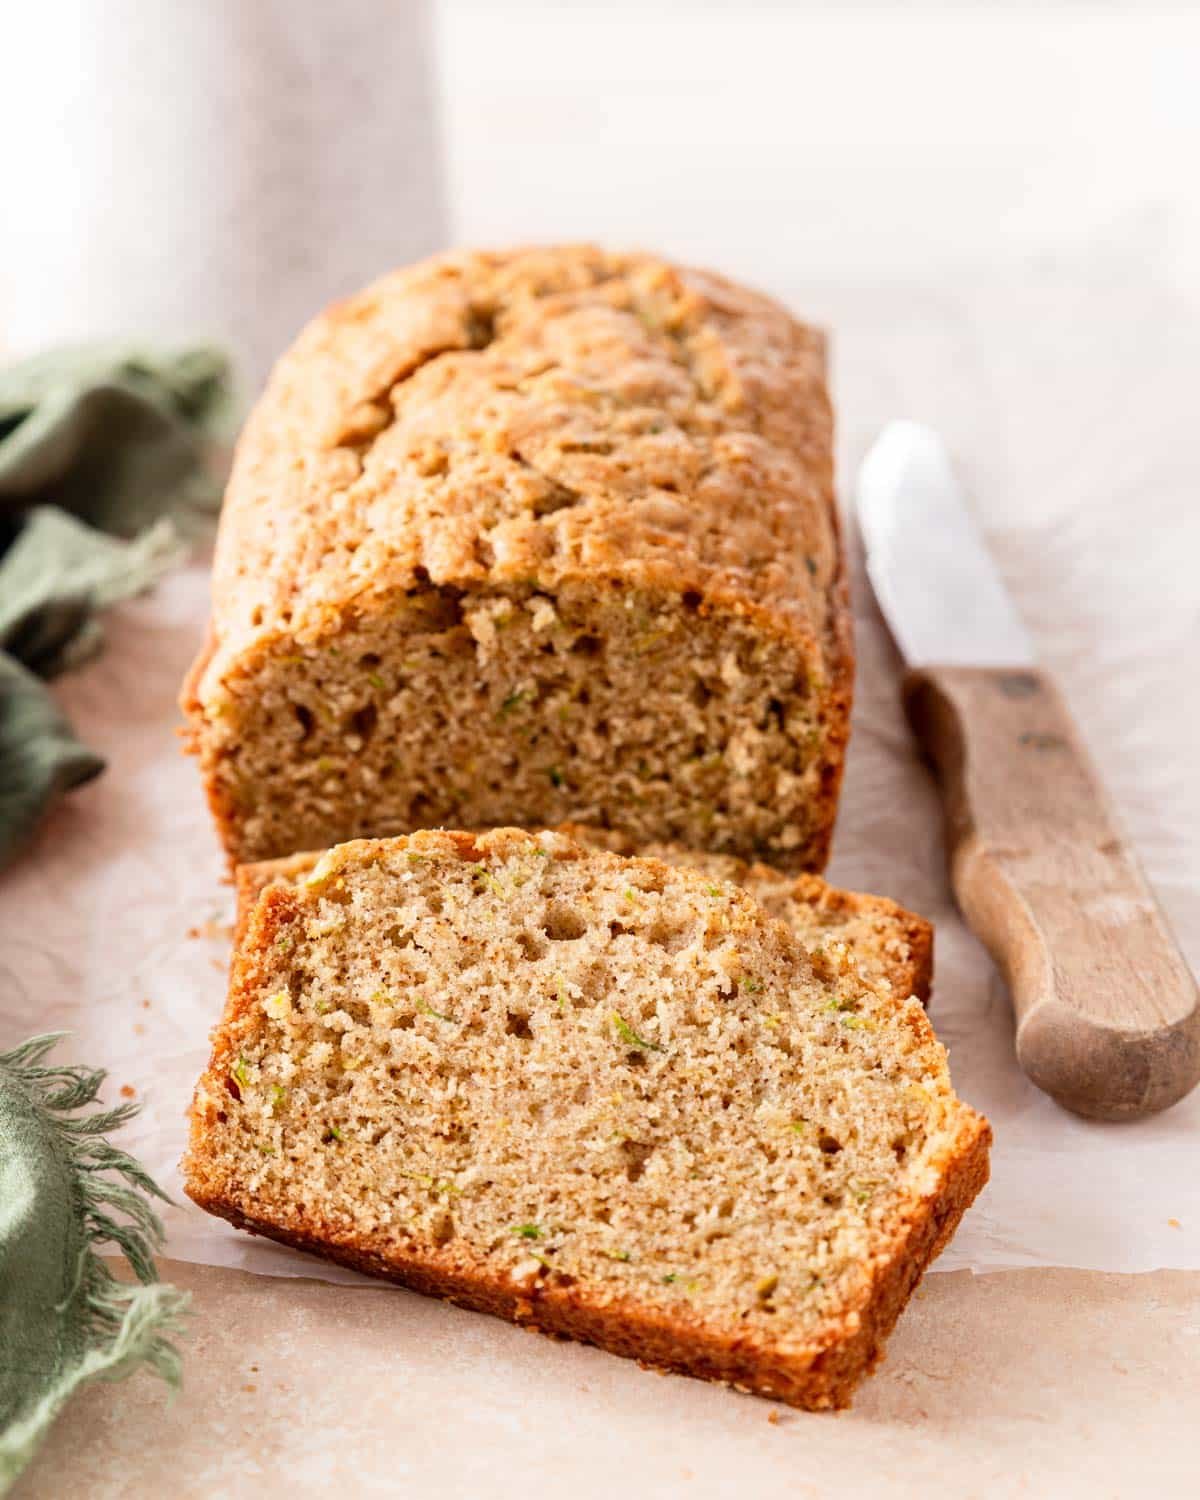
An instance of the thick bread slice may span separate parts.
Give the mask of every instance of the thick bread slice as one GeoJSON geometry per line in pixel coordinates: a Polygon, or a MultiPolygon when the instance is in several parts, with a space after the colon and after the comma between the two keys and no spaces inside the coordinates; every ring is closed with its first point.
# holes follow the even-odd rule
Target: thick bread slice
{"type": "MultiPolygon", "coordinates": [[[[815,875],[789,876],[762,864],[751,865],[732,856],[707,854],[668,844],[636,849],[623,835],[582,825],[564,825],[559,829],[587,848],[603,848],[619,854],[658,858],[743,887],[772,915],[786,922],[809,952],[831,943],[844,944],[862,977],[874,986],[885,980],[899,999],[912,994],[925,1003],[930,997],[933,969],[933,928],[929,922],[887,898],[840,890],[815,875]]],[[[298,884],[311,870],[322,855],[312,852],[236,867],[237,897],[235,942],[240,942],[260,894],[270,884],[298,884]]]]}
{"type": "Polygon", "coordinates": [[[733,886],[660,862],[585,850],[564,835],[500,830],[484,835],[432,832],[332,849],[298,888],[267,887],[254,910],[235,958],[229,1002],[194,1100],[185,1186],[194,1201],[238,1225],[418,1289],[679,1371],[729,1382],[806,1408],[841,1406],[872,1365],[912,1289],[986,1179],[990,1127],[953,1094],[944,1055],[918,1002],[866,987],[843,949],[810,956],[788,929],[733,886]]]}

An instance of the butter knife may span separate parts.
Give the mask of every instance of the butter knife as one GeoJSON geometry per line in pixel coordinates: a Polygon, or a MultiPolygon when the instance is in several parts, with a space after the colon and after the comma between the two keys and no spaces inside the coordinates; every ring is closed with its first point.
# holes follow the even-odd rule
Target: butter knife
{"type": "Polygon", "coordinates": [[[1130,1120],[1161,1110],[1183,1097],[1200,1080],[1200,991],[1121,829],[1063,698],[1036,662],[1031,641],[984,546],[939,436],[921,424],[897,421],[885,428],[862,464],[855,498],[873,590],[907,666],[902,693],[909,722],[933,764],[943,795],[951,883],[963,915],[1003,972],[1013,997],[1018,1062],[1033,1082],[1072,1112],[1104,1120],[1130,1120]]]}

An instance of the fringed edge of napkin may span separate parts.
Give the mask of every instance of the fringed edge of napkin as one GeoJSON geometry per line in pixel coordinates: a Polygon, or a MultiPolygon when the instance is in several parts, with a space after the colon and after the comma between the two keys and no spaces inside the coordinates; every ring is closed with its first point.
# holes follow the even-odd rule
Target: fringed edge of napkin
{"type": "Polygon", "coordinates": [[[138,1162],[103,1138],[139,1111],[134,1101],[82,1117],[73,1113],[95,1102],[107,1073],[81,1065],[47,1066],[43,1060],[66,1033],[42,1034],[0,1056],[0,1065],[26,1093],[45,1130],[58,1146],[70,1174],[75,1210],[84,1238],[73,1283],[60,1305],[64,1314],[73,1302],[79,1305],[84,1317],[84,1352],[25,1415],[0,1435],[0,1493],[27,1464],[42,1436],[72,1393],[88,1379],[118,1380],[143,1364],[150,1367],[174,1389],[181,1383],[181,1357],[170,1337],[181,1332],[190,1297],[176,1288],[158,1282],[153,1255],[164,1243],[164,1229],[149,1200],[171,1201],[138,1162]],[[96,1251],[105,1243],[118,1246],[139,1281],[134,1283],[119,1280],[96,1251]]]}

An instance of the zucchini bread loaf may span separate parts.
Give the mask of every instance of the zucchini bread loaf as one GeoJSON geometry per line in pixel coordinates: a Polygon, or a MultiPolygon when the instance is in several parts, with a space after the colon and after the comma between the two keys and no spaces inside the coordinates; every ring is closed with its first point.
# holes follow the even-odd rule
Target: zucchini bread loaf
{"type": "Polygon", "coordinates": [[[241,1226],[436,1295],[690,1374],[728,1381],[803,1407],[840,1406],[877,1359],[905,1300],[987,1177],[989,1126],[953,1094],[945,1057],[918,1002],[866,984],[843,949],[812,954],[744,892],[697,871],[583,848],[563,835],[500,830],[484,835],[430,832],[333,848],[299,885],[269,884],[260,895],[235,957],[228,1005],[194,1100],[185,1186],[195,1202],[241,1226]]]}
{"type": "Polygon", "coordinates": [[[831,427],[822,338],[768,299],[715,276],[644,257],[573,247],[443,256],[391,275],[316,319],[280,363],[240,438],[215,557],[211,636],[186,685],[183,700],[214,815],[231,858],[243,862],[416,827],[583,822],[800,869],[824,866],[835,814],[852,691],[852,652],[844,565],[832,488],[831,427]]]}
{"type": "MultiPolygon", "coordinates": [[[[837,945],[844,948],[861,977],[871,985],[887,984],[898,999],[913,995],[924,1003],[929,1000],[933,970],[933,929],[929,922],[886,898],[837,889],[813,873],[790,877],[764,865],[749,865],[731,856],[709,855],[666,843],[636,850],[618,833],[567,824],[558,829],[583,846],[629,855],[637,854],[692,868],[718,881],[726,881],[745,889],[767,912],[785,922],[810,954],[837,945]]],[[[323,855],[312,852],[239,866],[235,870],[237,901],[235,944],[244,936],[257,900],[268,885],[301,885],[323,855]]]]}

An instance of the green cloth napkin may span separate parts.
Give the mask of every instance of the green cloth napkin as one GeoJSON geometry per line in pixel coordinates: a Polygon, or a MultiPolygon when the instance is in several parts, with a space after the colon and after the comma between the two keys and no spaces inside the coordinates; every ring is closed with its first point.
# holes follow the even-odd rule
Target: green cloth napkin
{"type": "Polygon", "coordinates": [[[152,1253],[162,1242],[162,1227],[149,1198],[165,1197],[138,1163],[104,1138],[137,1111],[134,1103],[85,1115],[78,1112],[95,1101],[105,1073],[84,1067],[46,1064],[59,1035],[39,1036],[0,1057],[0,1494],[9,1487],[72,1392],[91,1378],[118,1379],[145,1363],[173,1385],[179,1383],[179,1355],[169,1338],[179,1330],[188,1297],[156,1281],[152,1253]],[[138,1281],[119,1281],[95,1251],[104,1243],[119,1247],[138,1281]]]}
{"type": "Polygon", "coordinates": [[[210,527],[220,501],[220,476],[214,461],[217,443],[227,435],[232,411],[229,365],[220,352],[201,348],[174,354],[152,354],[127,345],[102,345],[51,351],[0,370],[0,868],[12,859],[55,799],[103,770],[103,760],[79,742],[42,683],[93,654],[100,645],[99,611],[148,587],[183,556],[189,543],[210,527]]]}
{"type": "MultiPolygon", "coordinates": [[[[211,524],[219,504],[220,476],[213,461],[233,410],[225,357],[206,348],[158,356],[123,344],[54,351],[0,371],[0,867],[12,859],[55,799],[103,770],[103,759],[78,741],[45,681],[92,655],[101,643],[100,611],[154,583],[211,524]]],[[[117,1378],[146,1363],[174,1385],[179,1379],[179,1357],[171,1342],[187,1298],[156,1281],[152,1254],[163,1234],[150,1199],[163,1196],[139,1164],[104,1138],[136,1110],[132,1103],[89,1115],[78,1112],[96,1100],[104,1072],[46,1063],[57,1037],[47,1035],[0,1055],[0,1493],[8,1488],[71,1393],[92,1377],[117,1378]],[[95,1252],[104,1244],[118,1247],[138,1280],[120,1282],[95,1252]]]]}

